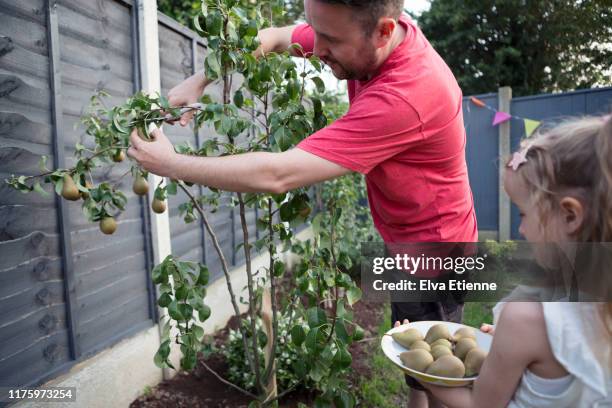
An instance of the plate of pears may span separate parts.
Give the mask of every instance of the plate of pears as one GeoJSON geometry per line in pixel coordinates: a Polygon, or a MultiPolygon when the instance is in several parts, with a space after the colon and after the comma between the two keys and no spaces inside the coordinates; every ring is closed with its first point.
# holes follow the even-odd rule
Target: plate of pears
{"type": "Polygon", "coordinates": [[[438,321],[418,321],[396,327],[390,330],[382,337],[381,346],[385,355],[408,375],[422,382],[449,387],[459,387],[471,385],[476,379],[483,363],[490,349],[493,337],[474,328],[458,323],[438,321]]]}

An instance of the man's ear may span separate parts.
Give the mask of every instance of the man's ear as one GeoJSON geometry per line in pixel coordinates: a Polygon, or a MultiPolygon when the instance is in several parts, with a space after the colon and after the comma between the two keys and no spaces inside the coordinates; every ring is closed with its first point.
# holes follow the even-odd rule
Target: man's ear
{"type": "Polygon", "coordinates": [[[582,203],[577,199],[573,197],[563,197],[559,203],[561,212],[561,223],[565,233],[569,236],[576,236],[582,228],[585,220],[585,212],[582,203]]]}
{"type": "Polygon", "coordinates": [[[376,27],[374,35],[375,35],[375,42],[376,48],[381,48],[387,45],[391,40],[393,36],[394,30],[398,23],[392,18],[388,17],[380,18],[376,27]]]}

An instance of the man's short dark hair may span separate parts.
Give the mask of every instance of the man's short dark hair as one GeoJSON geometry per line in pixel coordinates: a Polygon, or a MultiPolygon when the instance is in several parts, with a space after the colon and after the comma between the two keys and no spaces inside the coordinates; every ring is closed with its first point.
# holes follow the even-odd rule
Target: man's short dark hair
{"type": "Polygon", "coordinates": [[[353,9],[357,13],[367,35],[372,33],[381,17],[390,17],[398,20],[403,10],[404,0],[318,0],[325,3],[332,4],[337,4],[344,5],[353,9]]]}

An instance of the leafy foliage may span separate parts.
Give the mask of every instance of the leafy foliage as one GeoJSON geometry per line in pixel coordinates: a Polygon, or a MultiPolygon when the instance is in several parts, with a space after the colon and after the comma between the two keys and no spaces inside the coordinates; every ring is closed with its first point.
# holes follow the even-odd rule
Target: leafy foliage
{"type": "Polygon", "coordinates": [[[475,94],[496,91],[499,86],[511,86],[515,95],[527,95],[545,92],[562,91],[599,86],[612,85],[610,66],[612,59],[612,9],[609,2],[600,0],[575,1],[571,0],[533,0],[474,1],[432,0],[430,9],[422,13],[418,21],[425,35],[451,68],[465,94],[475,94]]]}
{"type": "MultiPolygon", "coordinates": [[[[153,192],[154,203],[162,203],[180,189],[190,198],[178,207],[186,223],[199,221],[204,224],[220,259],[234,311],[241,322],[238,327],[245,365],[251,374],[249,385],[256,393],[255,405],[272,404],[266,392],[274,370],[282,382],[285,375],[275,360],[290,339],[295,356],[286,376],[313,384],[321,392],[317,406],[354,406],[355,400],[347,391],[345,377],[351,362],[350,343],[363,337],[363,331],[353,323],[350,306],[359,300],[361,292],[347,272],[353,262],[347,248],[338,244],[338,232],[349,232],[349,227],[339,225],[343,217],[340,205],[354,205],[361,196],[348,192],[348,177],[343,187],[325,197],[326,202],[313,220],[314,239],[303,244],[296,243],[292,229],[310,219],[314,206],[307,189],[299,189],[282,194],[230,194],[232,206],[238,207],[244,240],[234,250],[244,250],[246,262],[248,318],[241,317],[229,275],[229,268],[215,234],[207,220],[205,208],[216,211],[222,192],[210,187],[204,196],[193,196],[182,180],[164,180],[153,192]],[[291,302],[276,303],[275,290],[288,268],[281,258],[278,247],[303,255],[296,269],[297,286],[286,289],[291,302]],[[272,332],[264,340],[256,335],[265,288],[270,288],[272,303],[272,332]],[[258,208],[256,224],[260,234],[254,240],[246,222],[246,208],[258,208]],[[253,250],[258,253],[268,252],[269,264],[254,271],[251,259],[253,250]],[[272,350],[271,359],[261,359],[262,346],[270,341],[272,350]],[[331,300],[332,307],[324,305],[331,300]]],[[[221,82],[223,92],[218,98],[205,94],[196,107],[195,122],[198,127],[205,125],[215,129],[216,135],[197,147],[182,145],[174,147],[180,154],[200,156],[234,155],[255,151],[281,152],[292,148],[305,137],[325,126],[337,110],[326,108],[323,82],[319,77],[322,67],[315,57],[298,65],[286,52],[256,59],[252,54],[258,45],[257,33],[266,24],[264,7],[240,8],[238,0],[205,0],[193,17],[194,27],[206,38],[209,52],[204,62],[207,78],[221,82]],[[305,88],[310,81],[317,90],[316,94],[308,95],[305,88]],[[242,79],[240,86],[232,87],[232,80],[238,77],[242,79]]],[[[138,93],[119,106],[105,107],[103,94],[92,96],[90,111],[82,120],[87,135],[95,145],[93,150],[77,143],[75,168],[50,170],[40,160],[45,172],[35,176],[14,176],[6,182],[24,193],[35,191],[45,193],[40,180],[53,185],[56,192],[68,199],[82,199],[84,211],[92,222],[117,215],[126,207],[126,195],[114,184],[105,180],[96,186],[91,173],[98,167],[117,165],[129,143],[129,135],[135,128],[142,139],[147,139],[149,126],[179,115],[185,107],[171,107],[163,96],[138,93]],[[74,181],[78,193],[65,194],[62,187],[74,181]]],[[[178,344],[181,352],[180,367],[189,371],[195,366],[198,353],[207,353],[211,347],[204,342],[203,324],[213,312],[204,302],[210,272],[205,265],[183,261],[169,256],[152,270],[152,279],[159,289],[158,305],[168,313],[163,320],[163,338],[154,360],[159,367],[173,367],[170,358],[172,344],[178,344]]],[[[125,174],[140,180],[148,175],[136,163],[125,174]]],[[[300,383],[286,382],[289,391],[300,383]]],[[[343,219],[353,221],[358,214],[343,219]]]]}
{"type": "MultiPolygon", "coordinates": [[[[264,1],[240,0],[237,5],[245,10],[250,10],[260,7],[264,16],[268,16],[268,23],[272,21],[272,26],[283,26],[293,24],[298,20],[303,19],[304,13],[303,0],[270,0],[264,1]]],[[[200,8],[200,1],[194,0],[158,0],[158,9],[163,13],[171,17],[180,23],[194,30],[193,18],[198,15],[200,8]]]]}

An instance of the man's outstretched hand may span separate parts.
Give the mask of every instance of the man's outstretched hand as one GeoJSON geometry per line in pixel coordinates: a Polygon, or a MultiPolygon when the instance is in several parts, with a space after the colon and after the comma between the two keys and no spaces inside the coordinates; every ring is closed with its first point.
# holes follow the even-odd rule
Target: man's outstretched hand
{"type": "Polygon", "coordinates": [[[173,177],[173,169],[172,167],[179,155],[176,153],[172,144],[161,129],[156,128],[150,133],[151,141],[146,141],[141,138],[135,128],[130,135],[131,146],[127,152],[128,156],[135,160],[147,171],[162,177],[173,177]]]}
{"type": "MultiPolygon", "coordinates": [[[[203,73],[198,72],[185,80],[171,89],[167,95],[170,106],[186,106],[197,103],[209,81],[204,77],[203,73]]],[[[178,124],[184,127],[192,120],[195,113],[195,109],[182,114],[178,124]]],[[[174,123],[174,121],[169,121],[169,123],[174,123]]]]}

